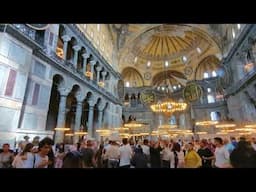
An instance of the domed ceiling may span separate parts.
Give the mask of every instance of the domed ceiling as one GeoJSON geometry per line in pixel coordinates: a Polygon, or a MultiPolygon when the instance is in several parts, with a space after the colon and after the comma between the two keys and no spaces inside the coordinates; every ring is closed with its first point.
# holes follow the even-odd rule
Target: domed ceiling
{"type": "MultiPolygon", "coordinates": [[[[198,64],[205,58],[209,56],[214,56],[221,57],[221,52],[216,40],[209,29],[209,25],[183,24],[176,25],[164,24],[129,24],[122,28],[122,26],[118,26],[121,32],[119,39],[118,53],[120,73],[127,67],[132,67],[136,69],[144,79],[144,85],[149,86],[156,83],[152,81],[154,76],[164,71],[175,71],[178,73],[182,73],[185,79],[192,80],[196,77],[194,74],[198,64]]],[[[124,78],[129,79],[129,77],[125,77],[124,78]]]]}
{"type": "Polygon", "coordinates": [[[142,59],[154,61],[164,60],[168,60],[184,55],[188,52],[195,48],[199,45],[203,38],[199,36],[196,31],[191,31],[190,27],[184,26],[177,27],[176,25],[161,25],[145,32],[140,36],[134,40],[134,45],[132,51],[134,55],[138,55],[142,59]]]}

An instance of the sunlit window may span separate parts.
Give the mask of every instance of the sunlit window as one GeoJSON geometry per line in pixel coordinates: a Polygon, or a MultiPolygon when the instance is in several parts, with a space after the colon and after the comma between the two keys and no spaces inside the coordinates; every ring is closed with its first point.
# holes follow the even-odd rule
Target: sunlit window
{"type": "Polygon", "coordinates": [[[173,114],[170,119],[170,124],[172,125],[176,125],[176,118],[173,114]]]}
{"type": "Polygon", "coordinates": [[[235,31],[232,27],[232,37],[235,38],[236,36],[235,31]]]}
{"type": "Polygon", "coordinates": [[[217,75],[216,71],[212,71],[212,77],[216,77],[217,75]]]}
{"type": "Polygon", "coordinates": [[[126,87],[130,87],[130,83],[127,81],[125,84],[126,87]]]}
{"type": "Polygon", "coordinates": [[[202,52],[200,48],[198,46],[197,49],[196,49],[199,54],[202,52]]]}
{"type": "Polygon", "coordinates": [[[151,66],[151,62],[149,60],[147,63],[147,67],[150,67],[151,66]]]}
{"type": "Polygon", "coordinates": [[[215,100],[214,96],[209,94],[208,96],[207,94],[207,99],[208,103],[215,103],[215,100]]]}
{"type": "Polygon", "coordinates": [[[205,78],[203,79],[209,78],[209,76],[208,72],[204,72],[203,77],[205,78]]]}
{"type": "Polygon", "coordinates": [[[169,62],[167,61],[165,61],[165,67],[168,67],[169,66],[169,62]]]}
{"type": "Polygon", "coordinates": [[[213,112],[211,112],[210,115],[212,121],[219,121],[220,119],[220,113],[215,111],[213,112]]]}
{"type": "Polygon", "coordinates": [[[134,63],[136,63],[138,58],[136,56],[134,59],[134,63]]]}
{"type": "Polygon", "coordinates": [[[182,59],[184,63],[187,61],[187,57],[185,56],[183,56],[182,59]]]}
{"type": "Polygon", "coordinates": [[[100,31],[100,24],[97,24],[97,31],[100,31]]]}

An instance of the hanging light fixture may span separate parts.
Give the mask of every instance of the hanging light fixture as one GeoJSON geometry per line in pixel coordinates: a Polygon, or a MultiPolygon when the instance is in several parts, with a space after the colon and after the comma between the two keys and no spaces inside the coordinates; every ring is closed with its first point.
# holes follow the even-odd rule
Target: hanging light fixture
{"type": "Polygon", "coordinates": [[[169,99],[166,100],[168,101],[160,102],[156,103],[158,104],[154,104],[150,106],[153,112],[169,114],[171,114],[178,111],[184,111],[186,109],[187,105],[186,103],[182,102],[176,102],[169,99]]]}
{"type": "MultiPolygon", "coordinates": [[[[167,114],[168,115],[178,111],[183,111],[186,109],[187,105],[186,103],[182,102],[176,102],[169,98],[169,88],[167,80],[168,80],[167,70],[166,70],[169,65],[169,63],[170,62],[166,61],[164,63],[164,74],[165,78],[164,80],[165,84],[160,86],[160,89],[158,85],[158,90],[162,90],[160,91],[164,92],[165,96],[167,99],[162,100],[164,101],[159,101],[156,103],[151,105],[150,107],[153,112],[162,113],[167,114]]],[[[174,86],[171,88],[175,89],[178,87],[174,86]]]]}
{"type": "Polygon", "coordinates": [[[207,120],[205,121],[197,121],[195,124],[195,125],[200,126],[209,126],[218,124],[220,122],[216,121],[207,120]]]}

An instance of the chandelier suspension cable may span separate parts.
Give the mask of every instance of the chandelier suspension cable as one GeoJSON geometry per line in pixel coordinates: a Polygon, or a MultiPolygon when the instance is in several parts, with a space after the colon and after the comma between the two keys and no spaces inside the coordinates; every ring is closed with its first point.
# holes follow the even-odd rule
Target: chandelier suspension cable
{"type": "Polygon", "coordinates": [[[164,81],[165,85],[163,85],[164,89],[161,88],[162,91],[164,91],[164,94],[165,98],[163,98],[156,103],[150,106],[153,112],[158,112],[162,113],[169,114],[179,111],[183,111],[186,109],[187,105],[186,103],[182,102],[176,102],[172,100],[169,98],[170,94],[169,93],[168,78],[167,71],[168,63],[169,62],[165,61],[164,66],[164,78],[163,83],[164,81]],[[168,90],[165,90],[166,89],[168,90]]]}

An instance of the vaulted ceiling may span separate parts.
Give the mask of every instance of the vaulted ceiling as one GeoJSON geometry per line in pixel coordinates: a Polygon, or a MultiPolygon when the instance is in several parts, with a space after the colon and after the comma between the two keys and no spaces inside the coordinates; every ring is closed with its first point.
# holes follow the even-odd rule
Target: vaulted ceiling
{"type": "Polygon", "coordinates": [[[121,73],[127,68],[129,68],[129,74],[126,70],[123,74],[123,78],[135,81],[138,76],[143,78],[144,85],[154,85],[155,79],[153,83],[154,76],[158,76],[165,71],[173,71],[173,74],[183,74],[183,78],[188,80],[199,79],[204,75],[200,74],[195,76],[195,72],[203,74],[204,68],[208,69],[207,64],[201,65],[200,71],[196,69],[201,62],[216,66],[222,57],[224,48],[223,42],[226,42],[227,29],[229,25],[225,24],[218,25],[212,24],[211,25],[207,24],[111,24],[109,25],[115,45],[117,56],[117,62],[121,73]],[[136,69],[137,75],[133,75],[131,68],[136,69]],[[213,59],[209,59],[205,62],[205,58],[215,58],[213,59]],[[210,64],[212,60],[214,63],[210,64]]]}

